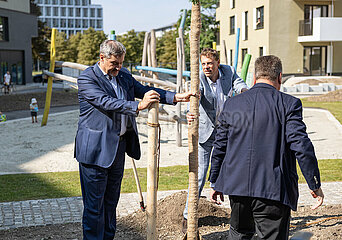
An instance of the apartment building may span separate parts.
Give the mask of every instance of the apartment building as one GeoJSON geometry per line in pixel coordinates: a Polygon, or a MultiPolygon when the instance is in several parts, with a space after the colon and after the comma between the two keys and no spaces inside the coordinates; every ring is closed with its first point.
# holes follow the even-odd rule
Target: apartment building
{"type": "Polygon", "coordinates": [[[66,33],[67,37],[78,32],[82,32],[90,27],[94,28],[97,31],[103,30],[103,10],[101,5],[95,5],[91,4],[91,0],[35,0],[35,3],[40,7],[42,15],[38,18],[43,22],[46,22],[50,28],[56,28],[58,31],[66,33]]]}
{"type": "Polygon", "coordinates": [[[30,14],[30,0],[0,0],[0,83],[3,83],[3,76],[8,71],[10,72],[12,79],[12,83],[17,84],[25,84],[32,81],[32,59],[31,38],[37,36],[37,16],[30,14]]]}
{"type": "Polygon", "coordinates": [[[256,58],[260,56],[272,54],[280,57],[283,63],[283,71],[285,75],[342,75],[342,1],[338,0],[221,0],[219,6],[216,11],[216,17],[220,24],[219,44],[217,48],[220,52],[221,62],[226,62],[224,51],[226,47],[226,53],[228,64],[233,64],[235,53],[235,46],[237,30],[240,27],[240,44],[237,71],[241,71],[244,56],[248,53],[252,55],[249,71],[253,71],[253,64],[256,58]]]}

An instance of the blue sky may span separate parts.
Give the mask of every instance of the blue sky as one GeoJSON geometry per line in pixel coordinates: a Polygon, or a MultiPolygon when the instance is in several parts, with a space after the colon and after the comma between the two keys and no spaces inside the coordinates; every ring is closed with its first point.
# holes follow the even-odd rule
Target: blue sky
{"type": "Polygon", "coordinates": [[[191,9],[191,3],[187,0],[92,0],[92,4],[101,4],[103,8],[104,20],[104,33],[109,34],[111,30],[115,30],[116,34],[118,34],[133,29],[137,31],[148,31],[154,28],[166,26],[177,21],[180,15],[180,9],[191,9]]]}

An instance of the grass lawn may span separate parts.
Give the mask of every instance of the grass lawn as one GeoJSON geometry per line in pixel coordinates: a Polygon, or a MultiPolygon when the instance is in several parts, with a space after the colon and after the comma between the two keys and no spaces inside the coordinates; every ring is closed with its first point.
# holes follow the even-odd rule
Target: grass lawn
{"type": "Polygon", "coordinates": [[[305,99],[301,99],[304,107],[309,107],[320,108],[325,109],[331,112],[340,123],[342,124],[342,102],[312,102],[308,101],[304,98],[305,99]]]}
{"type": "MultiPolygon", "coordinates": [[[[41,199],[67,197],[77,196],[81,196],[81,193],[78,172],[58,172],[54,173],[24,174],[2,175],[0,177],[0,187],[1,191],[0,196],[0,202],[16,201],[34,199],[41,199]]],[[[188,185],[188,166],[174,166],[172,167],[168,167],[160,168],[159,186],[158,190],[178,190],[187,189],[188,185]]],[[[321,177],[322,181],[342,181],[342,159],[333,159],[329,160],[319,160],[319,165],[321,173],[321,177]]],[[[121,192],[125,193],[136,192],[135,180],[131,169],[127,169],[125,172],[121,192]]],[[[140,168],[138,172],[141,184],[142,191],[146,191],[146,168],[140,168]]],[[[304,179],[299,170],[298,169],[300,183],[305,183],[304,179]]],[[[208,183],[205,187],[209,187],[208,183]]]]}

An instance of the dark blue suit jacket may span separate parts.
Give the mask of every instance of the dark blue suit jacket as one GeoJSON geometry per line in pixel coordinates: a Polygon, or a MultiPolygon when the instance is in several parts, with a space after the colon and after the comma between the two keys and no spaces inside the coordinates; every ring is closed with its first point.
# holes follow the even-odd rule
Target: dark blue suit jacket
{"type": "Polygon", "coordinates": [[[126,100],[118,99],[113,89],[111,84],[103,74],[97,63],[82,72],[78,79],[78,93],[80,108],[80,114],[75,142],[75,156],[78,161],[82,163],[100,166],[106,168],[111,166],[115,158],[118,146],[121,127],[121,114],[128,114],[128,129],[125,135],[127,143],[126,151],[129,156],[136,159],[140,159],[141,154],[135,117],[137,116],[138,101],[134,101],[134,97],[142,99],[145,93],[152,89],[157,91],[160,95],[160,103],[166,103],[173,104],[173,101],[175,93],[143,85],[136,81],[127,69],[122,68],[117,76],[117,80],[123,90],[126,100]]]}
{"type": "Polygon", "coordinates": [[[302,119],[302,109],[301,100],[278,91],[273,86],[263,83],[258,83],[248,91],[229,99],[225,103],[224,108],[219,118],[219,123],[215,140],[211,163],[210,182],[215,183],[214,189],[227,195],[246,196],[270,199],[278,201],[296,210],[298,198],[298,177],[296,169],[296,158],[310,189],[315,190],[320,187],[320,174],[313,146],[306,132],[306,127],[302,119]]]}

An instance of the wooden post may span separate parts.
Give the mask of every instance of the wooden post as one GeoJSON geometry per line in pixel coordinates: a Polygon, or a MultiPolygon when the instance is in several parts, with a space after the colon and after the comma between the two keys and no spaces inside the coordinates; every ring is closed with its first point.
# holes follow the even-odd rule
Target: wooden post
{"type": "MultiPolygon", "coordinates": [[[[151,61],[152,67],[158,67],[157,64],[156,46],[156,38],[155,31],[153,28],[151,31],[151,61]]],[[[158,74],[155,72],[153,72],[153,79],[158,79],[158,74]]],[[[154,87],[159,87],[155,85],[154,87]]]]}
{"type": "Polygon", "coordinates": [[[157,150],[158,142],[158,123],[159,107],[159,103],[152,103],[149,109],[148,118],[148,155],[147,178],[147,206],[146,210],[147,214],[147,240],[158,240],[158,235],[156,227],[157,211],[157,180],[158,154],[157,150]]]}
{"type": "MultiPolygon", "coordinates": [[[[197,240],[198,224],[198,156],[198,136],[199,118],[198,120],[199,112],[199,99],[195,97],[191,97],[190,102],[190,112],[196,116],[195,120],[189,126],[188,130],[189,158],[189,190],[188,213],[188,218],[187,239],[193,240],[197,240]]],[[[191,24],[190,47],[191,73],[191,92],[199,92],[199,65],[200,33],[201,25],[200,4],[200,0],[192,0],[191,24]]]]}
{"type": "MultiPolygon", "coordinates": [[[[152,55],[151,51],[152,53],[151,44],[151,33],[150,35],[147,47],[147,61],[148,67],[152,67],[152,55]]],[[[152,71],[148,71],[148,73],[151,77],[152,74],[152,71]]]]}
{"type": "MultiPolygon", "coordinates": [[[[179,93],[183,92],[182,91],[182,85],[183,63],[183,59],[181,43],[181,38],[176,38],[177,56],[177,88],[176,92],[179,93]]],[[[176,143],[178,147],[182,146],[182,125],[180,120],[181,118],[181,103],[177,103],[176,108],[176,114],[178,118],[176,126],[177,124],[176,131],[177,129],[176,136],[176,143]]]]}
{"type": "MultiPolygon", "coordinates": [[[[151,33],[147,32],[145,33],[144,44],[142,56],[142,66],[146,66],[147,64],[147,51],[149,39],[149,34],[151,33]]],[[[145,75],[143,71],[142,70],[141,76],[143,76],[144,78],[145,75]]]]}
{"type": "MultiPolygon", "coordinates": [[[[53,77],[48,77],[48,82],[46,95],[46,99],[43,117],[42,121],[41,126],[45,126],[47,124],[48,116],[50,108],[52,92],[53,77]]],[[[49,70],[50,72],[54,72],[55,64],[55,60],[56,54],[55,49],[56,35],[57,29],[53,28],[52,27],[51,38],[50,58],[50,66],[49,70]]]]}

